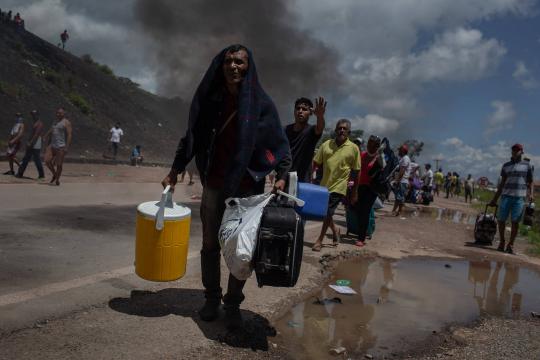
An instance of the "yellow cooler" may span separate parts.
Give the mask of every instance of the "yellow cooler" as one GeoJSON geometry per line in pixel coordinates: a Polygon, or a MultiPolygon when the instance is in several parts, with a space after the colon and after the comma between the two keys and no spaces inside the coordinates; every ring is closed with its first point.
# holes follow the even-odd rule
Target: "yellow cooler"
{"type": "Polygon", "coordinates": [[[136,232],[135,267],[136,274],[146,280],[163,282],[176,280],[184,276],[186,269],[191,217],[191,212],[189,208],[173,202],[169,185],[162,193],[161,200],[142,203],[137,208],[136,232]]]}

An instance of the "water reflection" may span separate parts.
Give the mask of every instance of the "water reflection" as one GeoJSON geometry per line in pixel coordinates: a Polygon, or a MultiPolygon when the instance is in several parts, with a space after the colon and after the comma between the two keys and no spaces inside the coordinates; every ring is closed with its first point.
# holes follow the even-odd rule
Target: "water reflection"
{"type": "Polygon", "coordinates": [[[448,323],[462,323],[470,321],[481,315],[516,316],[535,309],[540,298],[540,289],[536,285],[539,279],[537,274],[514,265],[500,262],[472,261],[445,262],[434,260],[423,260],[407,259],[399,261],[379,259],[341,263],[337,270],[335,279],[349,279],[357,295],[341,295],[326,286],[316,297],[320,299],[331,299],[339,296],[342,303],[331,301],[317,302],[312,298],[296,306],[275,325],[280,330],[282,343],[299,359],[327,359],[329,349],[344,346],[350,355],[368,353],[382,355],[399,349],[412,341],[423,339],[434,330],[438,330],[448,323]]]}
{"type": "Polygon", "coordinates": [[[473,296],[478,305],[479,313],[482,315],[486,314],[495,315],[518,315],[521,311],[521,305],[523,297],[521,293],[512,291],[514,287],[519,281],[519,267],[515,265],[501,262],[496,262],[492,270],[490,261],[469,261],[469,281],[474,284],[474,292],[473,296]],[[501,285],[500,292],[498,289],[500,276],[503,280],[501,285]],[[478,284],[481,288],[481,292],[477,292],[478,284]]]}

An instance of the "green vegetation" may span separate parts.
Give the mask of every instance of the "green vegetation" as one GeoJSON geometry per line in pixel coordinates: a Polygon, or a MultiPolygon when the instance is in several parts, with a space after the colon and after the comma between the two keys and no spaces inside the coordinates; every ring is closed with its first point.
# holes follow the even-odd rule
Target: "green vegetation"
{"type": "Polygon", "coordinates": [[[102,72],[110,76],[115,76],[113,70],[108,66],[104,64],[101,64],[97,62],[92,58],[90,54],[85,54],[81,56],[82,60],[87,63],[95,66],[102,72]]]}
{"type": "Polygon", "coordinates": [[[61,88],[63,85],[63,79],[62,75],[55,71],[51,69],[44,69],[42,72],[43,77],[49,82],[61,88]]]}
{"type": "Polygon", "coordinates": [[[485,207],[486,204],[490,202],[494,195],[494,192],[490,191],[486,189],[477,189],[479,188],[475,189],[473,197],[477,199],[479,201],[477,202],[472,204],[472,207],[479,210],[484,211],[485,207]]]}
{"type": "Polygon", "coordinates": [[[92,113],[92,109],[88,102],[81,95],[74,92],[70,92],[67,96],[70,102],[75,106],[84,114],[88,115],[92,113]]]}
{"type": "Polygon", "coordinates": [[[10,96],[10,97],[18,99],[24,97],[27,93],[27,91],[25,87],[21,85],[15,85],[2,81],[0,81],[0,93],[10,96]]]}

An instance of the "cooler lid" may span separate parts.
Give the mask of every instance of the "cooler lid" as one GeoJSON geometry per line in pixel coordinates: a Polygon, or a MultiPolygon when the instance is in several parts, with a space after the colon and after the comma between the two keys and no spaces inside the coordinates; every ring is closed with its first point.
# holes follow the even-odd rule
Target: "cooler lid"
{"type": "MultiPolygon", "coordinates": [[[[164,216],[164,220],[178,220],[191,216],[191,209],[178,203],[173,202],[171,207],[165,206],[164,216]]],[[[139,204],[136,210],[146,217],[155,218],[157,214],[159,209],[160,201],[152,201],[146,202],[139,204]]]]}

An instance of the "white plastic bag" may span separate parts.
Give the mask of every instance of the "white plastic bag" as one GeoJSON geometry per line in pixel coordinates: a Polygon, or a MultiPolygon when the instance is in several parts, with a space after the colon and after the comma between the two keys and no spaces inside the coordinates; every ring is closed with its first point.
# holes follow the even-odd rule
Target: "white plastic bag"
{"type": "Polygon", "coordinates": [[[225,201],[226,206],[219,232],[219,239],[225,261],[232,275],[241,280],[245,280],[249,278],[252,272],[252,260],[255,250],[258,232],[263,209],[268,203],[274,195],[270,193],[266,193],[245,198],[229,198],[225,201]]]}

